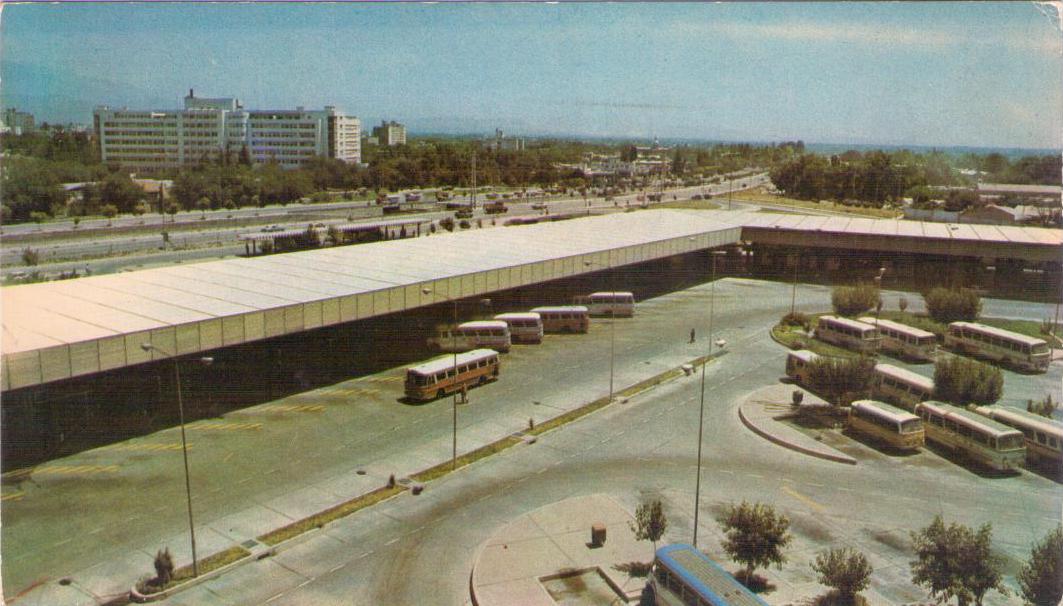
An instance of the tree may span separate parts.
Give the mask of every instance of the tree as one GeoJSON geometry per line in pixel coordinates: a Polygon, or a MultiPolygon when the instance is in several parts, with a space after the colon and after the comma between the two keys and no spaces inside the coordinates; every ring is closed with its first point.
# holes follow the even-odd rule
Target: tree
{"type": "Polygon", "coordinates": [[[162,587],[166,586],[172,580],[174,569],[174,562],[168,548],[162,550],[158,550],[154,560],[154,567],[156,571],[156,578],[157,586],[162,587]]]}
{"type": "Polygon", "coordinates": [[[28,266],[34,266],[38,264],[40,259],[40,254],[38,250],[26,246],[21,252],[21,258],[24,264],[28,266]]]}
{"type": "Polygon", "coordinates": [[[955,597],[960,606],[967,606],[971,601],[980,606],[986,593],[992,589],[1006,594],[999,563],[991,554],[991,524],[985,524],[976,532],[964,525],[952,523],[947,527],[939,514],[926,528],[911,533],[912,543],[917,559],[910,562],[913,583],[927,587],[937,600],[946,602],[955,597]]]}
{"type": "Polygon", "coordinates": [[[901,296],[898,301],[898,305],[899,309],[902,313],[905,312],[909,304],[908,298],[901,296]]]}
{"type": "Polygon", "coordinates": [[[979,196],[976,192],[969,190],[951,190],[946,197],[944,204],[944,210],[952,212],[961,212],[972,207],[976,208],[982,205],[979,196]]]}
{"type": "Polygon", "coordinates": [[[118,208],[112,204],[108,204],[101,207],[100,212],[104,217],[109,218],[114,218],[118,213],[118,208]]]}
{"type": "Polygon", "coordinates": [[[656,543],[663,535],[667,528],[667,520],[663,511],[661,500],[654,500],[648,503],[643,503],[637,506],[634,522],[628,523],[637,540],[651,540],[654,552],[656,552],[656,543]]]}
{"type": "Polygon", "coordinates": [[[1063,598],[1063,523],[1054,529],[1032,548],[1030,557],[1018,575],[1018,579],[1022,594],[1026,601],[1036,606],[1057,606],[1063,598]]]}
{"type": "Polygon", "coordinates": [[[929,314],[935,321],[946,324],[956,321],[973,321],[977,319],[981,310],[981,303],[979,295],[971,290],[963,288],[948,288],[936,287],[923,296],[929,314]]]}
{"type": "Polygon", "coordinates": [[[620,157],[621,161],[628,162],[633,162],[637,159],[638,155],[638,151],[636,145],[629,145],[622,148],[620,152],[620,157]]]}
{"type": "Polygon", "coordinates": [[[934,398],[961,406],[969,404],[989,405],[994,403],[1001,398],[1003,387],[1003,374],[999,368],[972,359],[956,356],[939,358],[935,365],[934,380],[934,398]]]}
{"type": "Polygon", "coordinates": [[[792,536],[788,531],[790,522],[788,518],[775,512],[774,507],[761,503],[749,504],[744,500],[739,506],[732,505],[716,519],[727,536],[722,545],[724,549],[734,561],[745,566],[743,578],[746,585],[750,585],[755,568],[774,564],[780,568],[786,559],[781,551],[791,542],[792,536]]]}
{"type": "Polygon", "coordinates": [[[99,195],[102,203],[114,205],[122,213],[131,213],[144,196],[144,191],[127,175],[123,173],[112,173],[106,177],[99,186],[99,195]]]}
{"type": "Polygon", "coordinates": [[[819,575],[818,579],[821,584],[836,589],[839,604],[849,605],[854,603],[856,594],[869,586],[872,568],[865,555],[850,548],[832,549],[819,553],[811,567],[819,575]]]}
{"type": "Polygon", "coordinates": [[[866,312],[875,307],[880,299],[878,288],[872,285],[864,285],[835,287],[832,291],[831,299],[834,310],[837,314],[844,316],[854,316],[866,312]]]}
{"type": "Polygon", "coordinates": [[[811,389],[836,405],[847,406],[854,400],[864,398],[869,391],[875,363],[872,358],[864,356],[857,358],[841,358],[821,356],[809,363],[807,375],[808,384],[811,389]]]}
{"type": "Polygon", "coordinates": [[[1030,399],[1027,405],[1027,411],[1051,419],[1053,413],[1058,407],[1058,403],[1054,401],[1051,394],[1048,394],[1044,399],[1037,401],[1030,399]]]}

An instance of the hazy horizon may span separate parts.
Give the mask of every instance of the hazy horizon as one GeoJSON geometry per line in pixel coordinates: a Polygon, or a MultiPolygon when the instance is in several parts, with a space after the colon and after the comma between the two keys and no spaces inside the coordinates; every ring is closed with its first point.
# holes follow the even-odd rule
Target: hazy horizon
{"type": "Polygon", "coordinates": [[[799,139],[824,145],[1049,150],[1063,149],[1063,56],[1056,14],[1046,7],[1027,3],[831,4],[366,4],[106,4],[6,5],[0,15],[0,98],[5,106],[32,112],[39,121],[91,123],[92,107],[102,104],[144,109],[178,108],[189,87],[202,97],[238,97],[248,108],[337,106],[362,120],[366,132],[383,119],[402,121],[413,134],[490,134],[498,127],[510,134],[539,137],[768,142],[799,139]]]}

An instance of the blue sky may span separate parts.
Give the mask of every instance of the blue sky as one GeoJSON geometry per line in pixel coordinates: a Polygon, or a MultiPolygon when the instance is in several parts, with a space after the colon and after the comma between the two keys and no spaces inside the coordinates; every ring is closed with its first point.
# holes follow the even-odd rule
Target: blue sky
{"type": "Polygon", "coordinates": [[[561,4],[90,4],[6,5],[0,15],[0,91],[4,104],[36,113],[38,120],[90,122],[94,104],[172,109],[191,86],[201,96],[236,96],[249,108],[337,105],[369,126],[383,118],[404,122],[415,132],[488,132],[499,126],[512,133],[745,140],[801,139],[820,142],[1060,148],[1063,129],[1063,55],[1058,18],[1052,9],[1030,3],[561,4]]]}

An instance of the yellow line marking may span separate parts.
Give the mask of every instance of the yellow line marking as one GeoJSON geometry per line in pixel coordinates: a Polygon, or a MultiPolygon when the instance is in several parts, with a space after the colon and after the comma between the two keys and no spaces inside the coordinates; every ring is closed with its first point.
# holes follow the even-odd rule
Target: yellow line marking
{"type": "MultiPolygon", "coordinates": [[[[127,452],[152,451],[150,452],[167,451],[178,451],[182,449],[181,443],[131,443],[129,444],[117,444],[105,447],[100,450],[127,452]]],[[[187,448],[191,449],[192,445],[190,443],[187,448]]]]}
{"type": "Polygon", "coordinates": [[[241,430],[260,430],[263,424],[261,422],[243,423],[211,422],[213,423],[198,423],[187,426],[189,430],[195,430],[224,431],[241,430]]]}
{"type": "Polygon", "coordinates": [[[8,500],[14,501],[21,500],[25,495],[21,492],[14,492],[16,493],[11,493],[0,496],[0,501],[10,501],[8,500]]]}
{"type": "Polygon", "coordinates": [[[783,486],[781,490],[785,493],[815,510],[820,513],[824,513],[826,510],[822,505],[808,497],[799,493],[788,486],[783,486]]]}
{"type": "Polygon", "coordinates": [[[321,412],[327,408],[323,405],[297,405],[275,404],[271,404],[249,409],[238,411],[241,414],[297,412],[321,412]]]}
{"type": "Polygon", "coordinates": [[[118,465],[57,465],[38,468],[32,471],[32,475],[65,475],[82,476],[116,472],[120,469],[118,465]]]}

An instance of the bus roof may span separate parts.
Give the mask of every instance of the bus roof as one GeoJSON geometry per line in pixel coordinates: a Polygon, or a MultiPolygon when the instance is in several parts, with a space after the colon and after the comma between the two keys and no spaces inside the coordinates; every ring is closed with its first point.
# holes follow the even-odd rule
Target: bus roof
{"type": "Polygon", "coordinates": [[[1005,406],[994,405],[973,408],[978,413],[1010,426],[1021,426],[1044,432],[1063,439],[1063,423],[1027,411],[1022,409],[1005,406]]]}
{"type": "Polygon", "coordinates": [[[506,322],[499,320],[483,320],[479,321],[471,321],[462,323],[458,325],[458,329],[479,329],[508,328],[508,324],[506,322]]]}
{"type": "Polygon", "coordinates": [[[825,320],[829,323],[834,323],[861,331],[871,330],[876,329],[874,325],[869,324],[859,321],[847,318],[829,315],[825,315],[818,318],[821,322],[825,320]]]}
{"type": "Polygon", "coordinates": [[[540,314],[536,312],[511,312],[495,315],[493,319],[502,321],[509,320],[521,320],[525,319],[532,320],[540,320],[541,318],[540,314]]]}
{"type": "Polygon", "coordinates": [[[713,561],[689,544],[673,544],[657,549],[656,557],[691,586],[716,606],[767,606],[766,602],[759,598],[713,561]]]}
{"type": "Polygon", "coordinates": [[[878,319],[871,317],[860,317],[859,321],[867,324],[885,327],[903,333],[911,335],[918,338],[935,338],[935,334],[931,332],[915,327],[885,319],[878,319]]]}
{"type": "Polygon", "coordinates": [[[534,308],[530,311],[540,313],[585,313],[589,310],[586,306],[578,305],[573,305],[571,306],[547,306],[534,308]]]}
{"type": "Polygon", "coordinates": [[[1006,339],[1032,346],[1042,344],[1047,345],[1047,342],[1042,339],[1031,337],[1010,331],[978,323],[968,322],[954,322],[949,325],[951,329],[953,326],[972,329],[982,333],[1000,338],[1006,339]]]}
{"type": "Polygon", "coordinates": [[[874,368],[874,372],[890,376],[903,381],[920,386],[932,391],[934,387],[933,380],[929,378],[909,370],[888,364],[877,364],[874,368]]]}
{"type": "Polygon", "coordinates": [[[913,420],[919,420],[918,416],[889,404],[883,402],[872,400],[860,400],[852,402],[851,407],[855,409],[874,410],[880,416],[894,422],[901,423],[913,420]]]}
{"type": "Polygon", "coordinates": [[[453,368],[453,366],[462,364],[479,359],[498,355],[497,351],[490,349],[477,349],[455,355],[449,354],[435,358],[419,365],[407,368],[407,371],[415,373],[428,375],[437,373],[441,371],[453,368]]]}
{"type": "Polygon", "coordinates": [[[819,358],[819,355],[812,351],[808,350],[793,350],[788,352],[788,356],[791,356],[802,360],[808,362],[819,358]]]}
{"type": "Polygon", "coordinates": [[[633,297],[633,293],[625,291],[604,291],[600,292],[595,292],[588,295],[591,297],[599,297],[597,296],[606,297],[616,296],[627,297],[633,297]]]}
{"type": "Polygon", "coordinates": [[[1022,435],[1018,430],[971,411],[953,405],[938,401],[927,401],[917,405],[917,411],[921,406],[948,418],[954,422],[973,428],[979,429],[996,437],[1015,434],[1022,435]]]}

